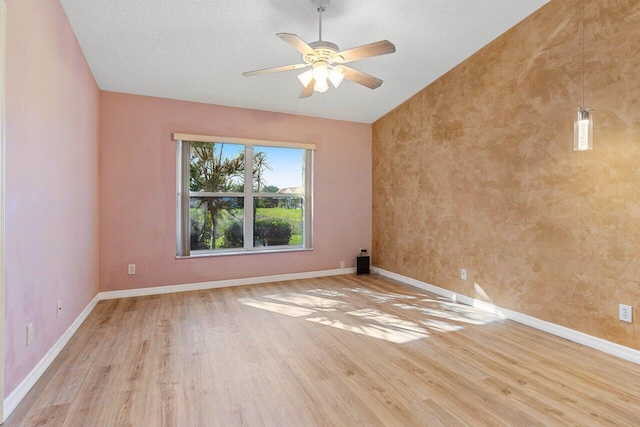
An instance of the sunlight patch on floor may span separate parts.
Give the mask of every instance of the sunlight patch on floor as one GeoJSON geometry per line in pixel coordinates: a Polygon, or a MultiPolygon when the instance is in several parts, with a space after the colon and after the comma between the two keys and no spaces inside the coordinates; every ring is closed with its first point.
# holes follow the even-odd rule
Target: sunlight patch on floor
{"type": "Polygon", "coordinates": [[[423,299],[422,301],[435,303],[441,305],[444,309],[464,314],[466,316],[471,316],[477,319],[491,320],[492,321],[504,319],[506,317],[497,310],[486,307],[487,303],[480,301],[474,300],[474,305],[472,306],[467,305],[450,301],[446,301],[429,299],[423,299]]]}
{"type": "Polygon", "coordinates": [[[433,333],[447,333],[463,330],[465,325],[483,325],[502,319],[501,316],[485,312],[473,307],[459,304],[441,297],[428,297],[419,294],[413,295],[378,292],[363,288],[344,288],[339,291],[324,289],[314,289],[303,292],[289,292],[249,298],[240,298],[239,302],[248,306],[295,318],[304,318],[308,321],[357,334],[401,344],[428,337],[433,333]],[[412,311],[412,320],[403,317],[396,312],[400,310],[412,311]],[[372,303],[376,308],[371,308],[372,303]]]}
{"type": "Polygon", "coordinates": [[[430,316],[457,322],[475,325],[483,325],[498,320],[502,319],[498,316],[489,313],[484,313],[472,308],[468,308],[457,304],[451,306],[443,309],[422,307],[412,304],[396,303],[394,306],[402,309],[418,311],[429,316],[430,316]]]}
{"type": "Polygon", "coordinates": [[[424,333],[420,333],[389,328],[381,325],[368,324],[360,325],[350,325],[336,319],[332,320],[325,317],[319,317],[315,318],[307,318],[305,320],[346,331],[352,332],[363,335],[392,342],[397,344],[401,344],[427,337],[430,335],[425,331],[424,333]]]}
{"type": "Polygon", "coordinates": [[[241,303],[252,307],[270,311],[292,317],[303,317],[315,313],[314,310],[284,304],[280,304],[268,301],[265,301],[253,298],[242,298],[238,300],[241,303]]]}
{"type": "Polygon", "coordinates": [[[372,291],[367,289],[359,288],[345,288],[345,290],[349,291],[363,294],[372,299],[378,302],[386,302],[395,300],[400,299],[415,299],[415,296],[393,293],[381,293],[372,291]]]}
{"type": "Polygon", "coordinates": [[[321,289],[316,289],[307,291],[309,293],[316,294],[327,297],[347,297],[347,295],[337,291],[321,289]]]}
{"type": "Polygon", "coordinates": [[[364,308],[366,309],[348,312],[346,314],[377,322],[385,326],[391,327],[408,331],[420,333],[425,333],[428,337],[428,332],[415,323],[407,320],[405,320],[393,315],[369,308],[364,308]]]}
{"type": "Polygon", "coordinates": [[[270,299],[288,303],[316,310],[325,311],[334,311],[338,307],[345,304],[341,301],[298,293],[288,293],[284,294],[271,295],[264,297],[270,299]]]}
{"type": "Polygon", "coordinates": [[[430,320],[426,320],[419,322],[429,328],[427,329],[434,330],[440,332],[453,332],[458,331],[464,329],[464,326],[454,325],[447,322],[429,319],[430,320]]]}

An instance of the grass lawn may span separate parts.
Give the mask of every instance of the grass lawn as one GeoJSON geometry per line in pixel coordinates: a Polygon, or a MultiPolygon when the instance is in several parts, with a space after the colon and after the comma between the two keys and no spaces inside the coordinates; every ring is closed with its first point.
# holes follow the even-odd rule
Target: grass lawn
{"type": "Polygon", "coordinates": [[[274,218],[283,219],[287,220],[291,222],[302,222],[302,209],[296,209],[274,208],[258,208],[256,211],[256,215],[259,217],[274,218]]]}

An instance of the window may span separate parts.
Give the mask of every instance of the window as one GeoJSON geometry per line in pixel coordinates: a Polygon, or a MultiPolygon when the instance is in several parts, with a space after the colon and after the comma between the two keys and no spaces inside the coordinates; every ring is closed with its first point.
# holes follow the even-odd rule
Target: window
{"type": "Polygon", "coordinates": [[[308,249],[312,248],[312,170],[314,145],[181,134],[173,134],[177,144],[177,256],[189,256],[308,249]]]}

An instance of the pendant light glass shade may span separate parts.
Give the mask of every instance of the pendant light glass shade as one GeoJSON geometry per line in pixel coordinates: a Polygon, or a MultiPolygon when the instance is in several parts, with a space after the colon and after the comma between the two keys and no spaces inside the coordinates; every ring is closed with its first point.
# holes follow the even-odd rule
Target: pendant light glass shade
{"type": "Polygon", "coordinates": [[[301,84],[306,88],[310,83],[314,76],[313,74],[313,70],[309,70],[305,72],[298,75],[297,77],[301,84]]]}
{"type": "Polygon", "coordinates": [[[325,64],[321,64],[319,65],[315,65],[312,71],[313,71],[313,75],[316,81],[321,81],[319,80],[325,81],[328,77],[329,72],[327,66],[323,65],[325,64]]]}
{"type": "Polygon", "coordinates": [[[329,86],[326,79],[322,80],[316,80],[315,84],[314,89],[316,92],[322,93],[326,92],[329,88],[329,86]]]}
{"type": "Polygon", "coordinates": [[[576,120],[574,124],[574,151],[580,151],[591,150],[593,147],[593,121],[592,110],[582,107],[577,109],[576,120]]]}
{"type": "Polygon", "coordinates": [[[337,69],[338,68],[334,68],[329,71],[329,75],[328,77],[333,86],[336,88],[340,85],[344,78],[344,73],[337,69]]]}

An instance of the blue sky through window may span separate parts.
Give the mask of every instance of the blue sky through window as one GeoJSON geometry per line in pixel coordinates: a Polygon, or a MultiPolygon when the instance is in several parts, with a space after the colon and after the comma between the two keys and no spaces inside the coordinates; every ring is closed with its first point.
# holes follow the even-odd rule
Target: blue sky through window
{"type": "Polygon", "coordinates": [[[254,151],[261,151],[267,153],[267,162],[274,171],[265,170],[264,177],[267,185],[274,185],[281,189],[288,187],[303,186],[302,177],[304,149],[279,148],[255,146],[254,151]]]}

